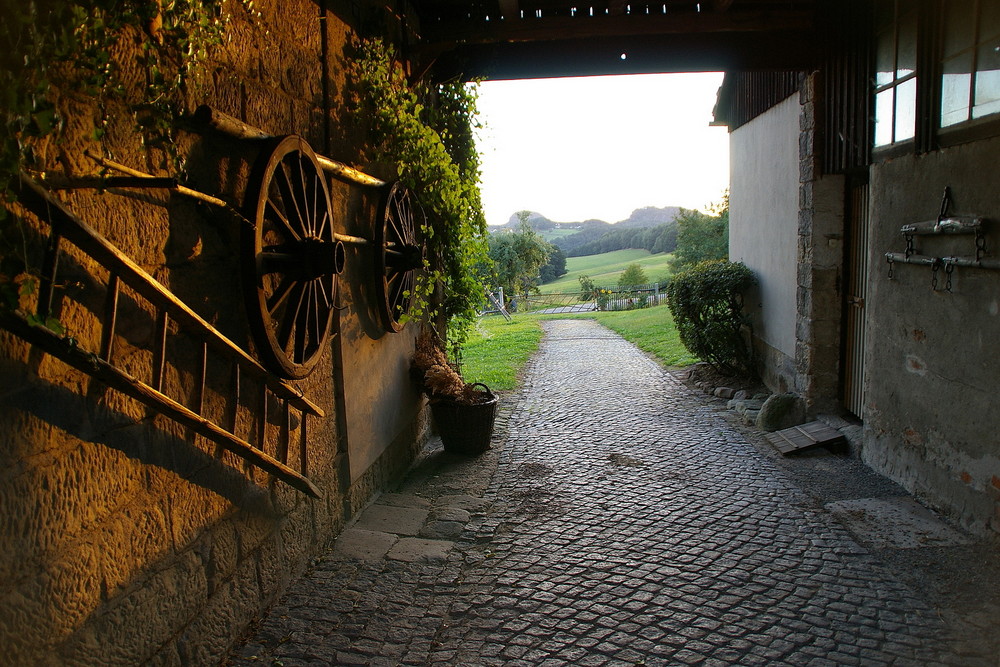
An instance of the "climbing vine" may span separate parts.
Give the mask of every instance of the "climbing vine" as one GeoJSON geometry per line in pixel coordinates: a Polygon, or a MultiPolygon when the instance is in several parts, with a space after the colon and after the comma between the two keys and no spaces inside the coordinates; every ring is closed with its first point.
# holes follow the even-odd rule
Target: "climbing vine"
{"type": "Polygon", "coordinates": [[[358,117],[368,119],[369,140],[373,148],[372,161],[391,163],[403,182],[414,191],[427,216],[422,232],[427,241],[430,260],[415,289],[412,317],[434,317],[441,313],[448,319],[449,342],[457,348],[465,341],[475,320],[484,289],[477,279],[476,267],[487,261],[485,237],[486,225],[479,192],[480,164],[473,137],[476,120],[476,93],[474,85],[452,82],[436,86],[409,83],[391,48],[380,40],[366,40],[357,44],[349,75],[353,88],[353,105],[358,117]],[[443,302],[438,306],[431,297],[439,284],[443,289],[443,302]]]}
{"type": "MultiPolygon", "coordinates": [[[[66,120],[61,113],[60,98],[90,100],[94,115],[89,138],[100,141],[108,128],[108,108],[128,110],[146,150],[158,149],[163,166],[180,172],[180,160],[174,144],[174,121],[195,65],[204,60],[210,47],[220,41],[226,22],[219,17],[222,0],[75,0],[68,2],[38,2],[6,3],[0,26],[0,42],[9,46],[0,52],[0,120],[4,129],[0,143],[0,195],[5,203],[17,201],[16,189],[10,187],[19,170],[40,170],[53,167],[51,157],[38,152],[49,144],[58,147],[65,139],[66,120]],[[123,57],[135,58],[133,72],[139,72],[143,81],[125,81],[123,57]]],[[[0,308],[17,309],[36,288],[35,267],[30,267],[19,222],[10,220],[7,206],[0,206],[0,308]]],[[[49,328],[58,329],[57,322],[44,322],[49,328]]]]}

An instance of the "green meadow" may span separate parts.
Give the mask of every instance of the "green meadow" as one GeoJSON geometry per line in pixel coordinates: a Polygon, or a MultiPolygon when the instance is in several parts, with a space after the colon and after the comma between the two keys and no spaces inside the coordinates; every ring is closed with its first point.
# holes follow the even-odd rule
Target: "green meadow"
{"type": "Polygon", "coordinates": [[[596,286],[612,286],[616,284],[619,276],[629,264],[637,263],[641,265],[650,282],[664,282],[670,277],[669,262],[672,255],[668,253],[652,254],[648,250],[636,249],[627,249],[595,255],[567,258],[567,274],[552,282],[539,286],[541,293],[566,293],[578,291],[580,286],[578,278],[583,275],[589,276],[596,286]]]}
{"type": "Polygon", "coordinates": [[[475,332],[463,348],[462,371],[467,382],[482,382],[497,390],[509,390],[517,387],[521,371],[540,343],[542,336],[540,321],[544,319],[565,319],[576,318],[593,319],[615,331],[669,368],[689,365],[698,361],[681,344],[670,311],[665,305],[645,309],[613,312],[597,312],[561,315],[515,315],[512,322],[508,323],[500,316],[481,317],[475,332]]]}

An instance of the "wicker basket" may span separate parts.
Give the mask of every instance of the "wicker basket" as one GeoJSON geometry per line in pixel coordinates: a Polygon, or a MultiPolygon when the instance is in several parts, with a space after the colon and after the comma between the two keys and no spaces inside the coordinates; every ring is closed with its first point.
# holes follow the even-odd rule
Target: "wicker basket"
{"type": "Polygon", "coordinates": [[[472,455],[481,453],[489,448],[497,410],[498,398],[485,384],[477,383],[472,387],[480,387],[490,396],[486,402],[472,405],[467,405],[444,399],[436,399],[431,402],[431,408],[444,448],[447,452],[472,455]]]}

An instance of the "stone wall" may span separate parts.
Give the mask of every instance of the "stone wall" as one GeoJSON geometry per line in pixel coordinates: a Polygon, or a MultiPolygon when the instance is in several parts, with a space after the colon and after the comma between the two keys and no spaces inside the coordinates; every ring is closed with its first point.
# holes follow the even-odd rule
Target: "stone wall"
{"type": "Polygon", "coordinates": [[[820,175],[817,163],[817,126],[816,74],[805,80],[800,92],[799,137],[799,194],[795,358],[796,374],[794,389],[805,401],[808,410],[813,413],[840,410],[839,369],[841,342],[841,274],[843,266],[844,207],[845,185],[843,176],[820,175]]]}
{"type": "MultiPolygon", "coordinates": [[[[372,265],[356,251],[344,281],[344,310],[338,318],[339,335],[312,374],[297,385],[327,416],[308,420],[308,475],[324,495],[316,501],[265,475],[185,429],[4,332],[0,334],[0,419],[5,433],[0,446],[5,465],[0,476],[0,652],[10,664],[212,664],[328,543],[359,506],[407,467],[426,428],[421,399],[403,375],[413,348],[413,329],[385,336],[365,324],[372,265]],[[379,389],[364,406],[344,399],[366,387],[368,378],[378,378],[379,389]],[[356,425],[373,415],[393,415],[378,428],[356,425]]],[[[343,109],[344,49],[352,30],[339,16],[307,0],[279,2],[226,3],[227,33],[180,102],[188,112],[205,103],[272,134],[301,133],[318,152],[352,163],[363,154],[352,130],[361,126],[343,109]]],[[[165,191],[138,191],[125,195],[82,191],[58,194],[71,209],[237,344],[252,351],[240,286],[239,225],[216,211],[165,191]]],[[[160,150],[144,145],[125,106],[107,106],[108,132],[100,143],[92,138],[94,120],[103,115],[92,99],[76,91],[63,89],[57,101],[69,124],[65,140],[38,146],[47,168],[71,176],[98,172],[83,151],[107,155],[136,169],[175,176],[160,150]]],[[[260,144],[182,130],[177,139],[190,186],[240,206],[260,144]]],[[[70,248],[62,261],[57,315],[84,349],[98,350],[107,271],[70,248]]],[[[148,379],[155,315],[147,302],[126,290],[123,294],[115,356],[130,373],[148,379]]],[[[197,344],[185,334],[169,336],[165,392],[191,400],[196,387],[197,344]]],[[[336,222],[352,233],[371,232],[373,198],[355,187],[331,183],[336,222]]],[[[226,366],[209,367],[205,411],[220,421],[225,416],[232,373],[226,366]]],[[[138,90],[146,78],[132,57],[147,37],[126,33],[115,48],[128,84],[138,90]]],[[[22,228],[28,253],[36,260],[46,227],[27,216],[22,228]]],[[[255,410],[244,406],[236,417],[244,437],[253,434],[255,410]]],[[[258,389],[245,379],[241,389],[250,407],[258,389]]],[[[269,405],[270,434],[265,450],[274,451],[275,417],[269,405]]],[[[296,442],[301,420],[292,420],[292,442],[296,442]]]]}
{"type": "MultiPolygon", "coordinates": [[[[905,242],[899,228],[904,224],[936,219],[945,185],[952,188],[954,201],[951,212],[1000,220],[993,168],[1000,141],[995,138],[928,153],[875,162],[871,170],[871,232],[865,391],[865,432],[863,458],[872,466],[951,514],[975,532],[1000,531],[1000,442],[995,406],[1000,364],[996,341],[1000,304],[1000,271],[956,267],[951,292],[945,291],[946,276],[940,273],[937,292],[932,287],[932,270],[927,266],[896,265],[890,281],[884,252],[904,252],[905,242]]],[[[916,238],[917,251],[929,256],[975,255],[975,245],[972,236],[916,238]]],[[[995,256],[1000,237],[993,221],[985,237],[990,256],[995,256]]]]}

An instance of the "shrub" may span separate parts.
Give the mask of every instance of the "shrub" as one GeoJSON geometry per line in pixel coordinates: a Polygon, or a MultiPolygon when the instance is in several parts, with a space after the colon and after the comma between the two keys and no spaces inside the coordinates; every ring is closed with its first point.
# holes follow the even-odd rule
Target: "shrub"
{"type": "Polygon", "coordinates": [[[673,277],[667,288],[667,301],[682,342],[689,351],[722,372],[753,376],[751,352],[744,334],[744,328],[750,326],[749,318],[743,311],[743,292],[757,282],[754,275],[744,264],[720,260],[701,263],[673,277]]]}

